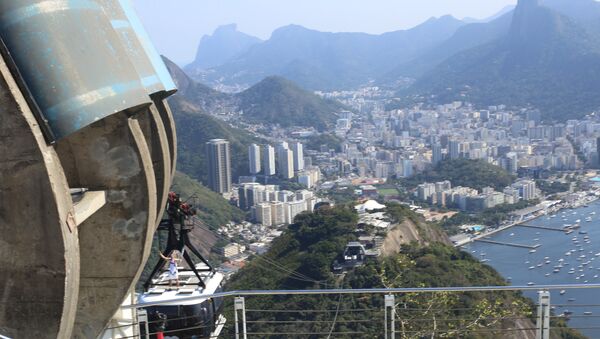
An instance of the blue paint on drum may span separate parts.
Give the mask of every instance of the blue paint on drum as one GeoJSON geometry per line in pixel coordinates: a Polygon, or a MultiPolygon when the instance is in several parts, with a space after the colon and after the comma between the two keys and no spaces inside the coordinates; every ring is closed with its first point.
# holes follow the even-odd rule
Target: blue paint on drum
{"type": "Polygon", "coordinates": [[[57,140],[63,138],[96,121],[118,112],[133,108],[139,108],[149,105],[151,101],[131,60],[111,22],[98,1],[80,0],[50,0],[46,1],[26,0],[0,1],[0,27],[4,27],[0,34],[32,95],[33,99],[48,121],[49,126],[57,140]]]}
{"type": "Polygon", "coordinates": [[[149,36],[143,26],[130,0],[118,0],[122,7],[129,21],[137,35],[147,55],[151,62],[155,72],[158,76],[166,92],[164,96],[168,96],[174,93],[177,89],[176,85],[171,76],[162,58],[153,45],[149,36]]]}

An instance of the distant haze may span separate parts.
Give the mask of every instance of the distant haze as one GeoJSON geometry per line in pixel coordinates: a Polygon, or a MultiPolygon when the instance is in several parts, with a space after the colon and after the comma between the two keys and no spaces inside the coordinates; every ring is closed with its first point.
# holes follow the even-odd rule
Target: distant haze
{"type": "Polygon", "coordinates": [[[459,19],[466,18],[483,19],[493,15],[507,6],[516,4],[517,0],[373,0],[306,0],[298,1],[276,0],[133,0],[144,24],[160,52],[180,64],[191,62],[194,58],[199,41],[203,35],[211,34],[218,26],[236,22],[240,31],[264,39],[268,39],[272,31],[279,27],[291,24],[295,24],[322,31],[343,32],[363,32],[375,34],[414,27],[431,17],[437,17],[449,14],[459,19]]]}

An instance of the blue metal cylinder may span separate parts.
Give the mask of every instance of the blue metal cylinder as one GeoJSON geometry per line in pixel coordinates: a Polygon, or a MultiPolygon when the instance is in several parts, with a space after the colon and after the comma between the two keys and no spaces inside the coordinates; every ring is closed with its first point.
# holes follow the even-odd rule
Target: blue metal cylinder
{"type": "Polygon", "coordinates": [[[36,103],[47,120],[56,139],[60,139],[92,123],[112,114],[129,109],[135,109],[150,104],[149,98],[129,57],[103,9],[97,2],[88,0],[12,0],[0,2],[0,33],[36,103]]]}
{"type": "MultiPolygon", "coordinates": [[[[109,0],[106,2],[117,2],[120,4],[125,16],[137,38],[137,39],[150,63],[154,73],[159,79],[162,85],[163,92],[160,93],[150,92],[150,94],[160,94],[162,100],[165,98],[176,92],[177,88],[166,66],[159,53],[157,52],[141,22],[130,0],[109,0]]],[[[142,76],[142,80],[144,80],[144,76],[142,76]]]]}

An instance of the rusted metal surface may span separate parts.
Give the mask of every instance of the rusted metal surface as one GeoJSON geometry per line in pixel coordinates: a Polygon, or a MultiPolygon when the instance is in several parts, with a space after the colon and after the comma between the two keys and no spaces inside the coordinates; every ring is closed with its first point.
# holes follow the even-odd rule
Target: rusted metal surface
{"type": "Polygon", "coordinates": [[[37,104],[47,119],[56,139],[60,139],[98,120],[123,110],[140,108],[150,103],[147,93],[118,35],[101,5],[97,1],[83,0],[13,0],[0,2],[0,31],[3,38],[37,104]]]}

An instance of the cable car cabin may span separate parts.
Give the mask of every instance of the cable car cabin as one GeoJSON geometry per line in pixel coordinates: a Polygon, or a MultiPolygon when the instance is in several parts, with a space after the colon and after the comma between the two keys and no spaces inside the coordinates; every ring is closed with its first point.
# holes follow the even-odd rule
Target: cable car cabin
{"type": "Polygon", "coordinates": [[[139,298],[139,303],[159,303],[159,305],[146,307],[149,326],[149,333],[152,338],[157,338],[156,334],[162,333],[172,338],[185,339],[213,338],[219,335],[226,321],[225,317],[221,315],[223,304],[222,298],[214,298],[204,297],[220,292],[223,275],[215,270],[196,248],[190,239],[189,234],[193,229],[196,222],[194,208],[181,200],[178,194],[171,192],[168,197],[166,212],[167,218],[162,221],[157,231],[168,231],[167,245],[149,277],[144,284],[145,292],[139,298]],[[189,269],[177,268],[178,274],[179,287],[171,288],[170,270],[164,270],[164,260],[175,251],[180,252],[189,269]],[[194,254],[202,263],[194,263],[190,254],[194,254]]]}
{"type": "MultiPolygon", "coordinates": [[[[222,298],[201,298],[202,296],[221,292],[221,285],[223,278],[222,273],[211,271],[205,271],[206,266],[201,263],[195,266],[200,273],[204,289],[193,271],[180,269],[179,274],[180,288],[169,288],[168,271],[163,272],[157,279],[153,279],[147,292],[143,293],[139,298],[139,303],[146,303],[165,302],[158,306],[151,306],[146,308],[149,324],[149,332],[152,338],[156,338],[156,333],[163,332],[165,336],[182,339],[193,338],[216,338],[222,330],[226,320],[222,314],[223,302],[222,298]],[[178,300],[191,297],[200,297],[192,301],[178,300]]],[[[141,332],[146,331],[142,325],[141,332]]]]}
{"type": "Polygon", "coordinates": [[[363,265],[367,258],[367,251],[364,245],[358,242],[349,242],[346,246],[341,260],[336,260],[333,265],[333,272],[336,273],[343,273],[343,272],[353,268],[358,267],[363,265]]]}
{"type": "Polygon", "coordinates": [[[364,261],[366,257],[366,252],[365,247],[361,243],[355,242],[348,243],[344,252],[344,262],[354,266],[361,265],[364,261]]]}

